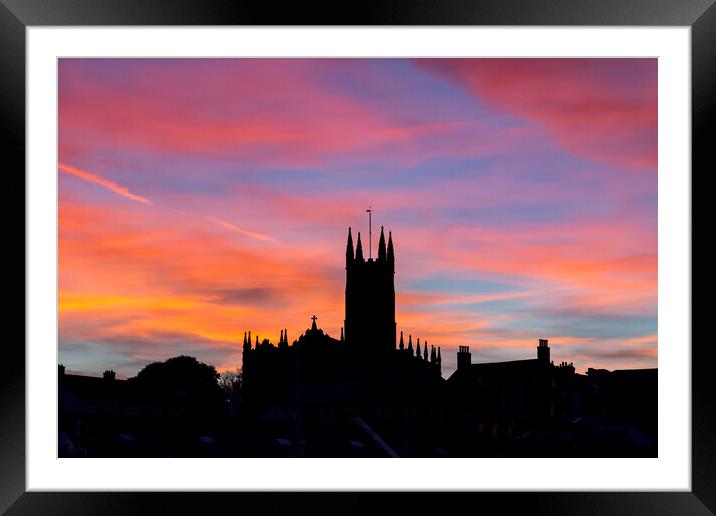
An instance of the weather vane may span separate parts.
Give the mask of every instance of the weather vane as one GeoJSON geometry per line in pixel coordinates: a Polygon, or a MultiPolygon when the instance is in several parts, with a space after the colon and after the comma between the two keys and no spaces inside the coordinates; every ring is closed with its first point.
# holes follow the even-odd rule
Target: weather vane
{"type": "Polygon", "coordinates": [[[370,205],[369,207],[366,211],[368,212],[369,216],[369,259],[372,259],[372,208],[370,205]]]}

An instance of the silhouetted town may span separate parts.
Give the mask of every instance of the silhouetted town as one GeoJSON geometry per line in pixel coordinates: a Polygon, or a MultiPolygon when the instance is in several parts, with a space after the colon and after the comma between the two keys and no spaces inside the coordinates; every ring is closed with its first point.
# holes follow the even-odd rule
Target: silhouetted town
{"type": "Polygon", "coordinates": [[[534,358],[496,363],[473,363],[469,346],[459,346],[456,370],[446,379],[441,376],[443,349],[397,328],[395,312],[395,253],[391,232],[386,240],[382,227],[376,257],[365,258],[360,232],[355,244],[349,227],[346,249],[345,319],[338,339],[323,332],[315,315],[304,333],[292,342],[283,328],[277,344],[245,331],[242,369],[233,374],[219,375],[213,367],[185,355],[150,364],[134,377],[121,381],[111,370],[98,377],[69,374],[59,365],[59,456],[118,457],[657,457],[657,369],[618,370],[588,369],[586,374],[577,374],[572,363],[552,361],[548,339],[537,338],[534,358]]]}

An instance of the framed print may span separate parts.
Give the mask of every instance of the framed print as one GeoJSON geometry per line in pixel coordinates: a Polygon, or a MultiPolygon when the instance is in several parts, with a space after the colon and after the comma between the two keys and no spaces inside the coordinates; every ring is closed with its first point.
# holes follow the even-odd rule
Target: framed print
{"type": "Polygon", "coordinates": [[[3,443],[3,509],[16,514],[44,512],[93,513],[156,503],[192,513],[185,491],[210,491],[191,498],[203,512],[231,504],[267,504],[275,513],[295,509],[297,503],[364,510],[377,502],[375,491],[441,492],[509,511],[708,513],[713,510],[713,403],[708,400],[711,349],[693,321],[704,305],[691,301],[703,282],[691,282],[702,266],[693,230],[705,219],[694,210],[699,174],[711,157],[705,131],[713,117],[715,7],[709,2],[644,6],[533,3],[527,8],[461,3],[435,9],[424,3],[363,10],[350,21],[331,9],[266,12],[248,4],[114,6],[68,1],[49,6],[3,4],[4,121],[12,151],[26,171],[25,346],[10,347],[3,443]]]}

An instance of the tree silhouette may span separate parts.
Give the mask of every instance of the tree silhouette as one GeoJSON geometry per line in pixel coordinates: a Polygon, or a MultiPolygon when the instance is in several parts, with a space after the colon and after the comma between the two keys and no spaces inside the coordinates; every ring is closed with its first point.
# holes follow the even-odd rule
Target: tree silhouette
{"type": "Polygon", "coordinates": [[[158,398],[164,401],[183,406],[192,413],[205,413],[220,410],[221,404],[224,397],[219,382],[219,375],[214,366],[203,363],[193,357],[183,355],[171,358],[163,362],[154,362],[147,365],[134,377],[128,380],[136,385],[149,396],[158,398]]]}

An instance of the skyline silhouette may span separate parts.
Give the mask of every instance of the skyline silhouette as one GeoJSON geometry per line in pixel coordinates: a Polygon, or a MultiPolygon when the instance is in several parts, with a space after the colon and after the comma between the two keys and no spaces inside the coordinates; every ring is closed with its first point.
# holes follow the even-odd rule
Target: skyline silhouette
{"type": "Polygon", "coordinates": [[[359,232],[355,244],[349,227],[345,253],[345,316],[340,338],[333,337],[319,327],[317,315],[310,316],[311,326],[292,341],[284,327],[277,343],[245,330],[242,345],[242,366],[233,376],[219,375],[214,366],[185,355],[146,365],[134,378],[120,380],[113,370],[105,370],[102,379],[70,374],[59,364],[59,456],[244,456],[331,457],[604,456],[648,457],[657,455],[657,369],[601,370],[589,367],[586,375],[576,373],[573,363],[554,361],[548,339],[539,338],[534,357],[502,362],[473,363],[469,346],[458,347],[456,370],[443,379],[441,347],[416,338],[415,349],[409,332],[406,348],[403,330],[396,336],[394,276],[399,269],[391,230],[386,241],[382,226],[376,257],[365,257],[359,232]]]}
{"type": "Polygon", "coordinates": [[[470,346],[474,362],[492,362],[532,356],[536,337],[548,338],[554,353],[578,368],[655,368],[657,359],[656,310],[656,60],[606,59],[311,60],[213,59],[185,60],[61,59],[59,69],[59,360],[72,371],[94,374],[109,368],[121,378],[133,376],[148,363],[183,353],[227,371],[241,366],[241,342],[246,327],[276,343],[283,329],[296,338],[314,313],[327,333],[338,338],[344,322],[343,261],[335,246],[349,226],[367,236],[369,208],[373,219],[373,245],[363,249],[375,257],[379,226],[399,230],[400,271],[395,275],[395,321],[398,328],[442,348],[444,376],[455,370],[458,346],[470,346]]]}

